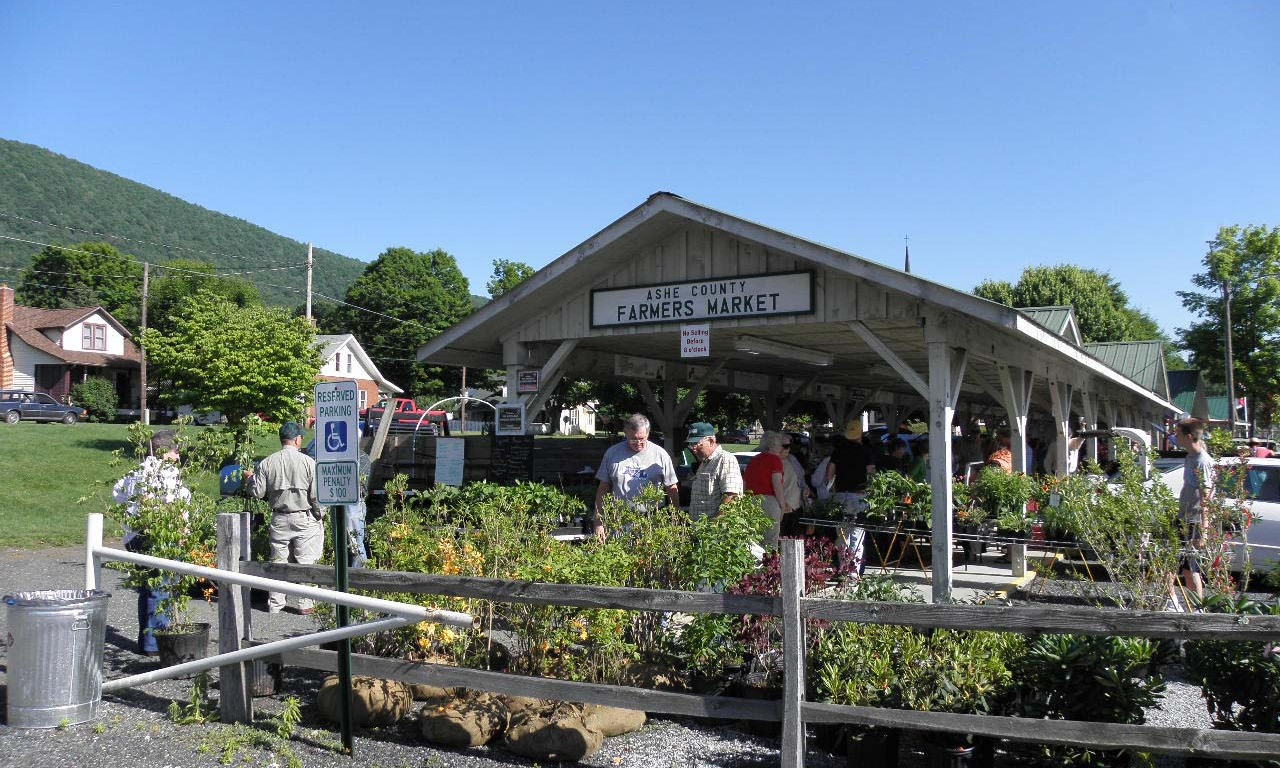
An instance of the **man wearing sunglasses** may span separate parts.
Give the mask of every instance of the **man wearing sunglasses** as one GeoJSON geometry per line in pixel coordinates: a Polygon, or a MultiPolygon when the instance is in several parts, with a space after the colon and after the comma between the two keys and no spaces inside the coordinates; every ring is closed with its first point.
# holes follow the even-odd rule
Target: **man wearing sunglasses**
{"type": "Polygon", "coordinates": [[[624,425],[625,440],[611,447],[606,451],[596,475],[599,484],[595,498],[593,527],[597,536],[603,537],[605,533],[602,517],[604,498],[611,493],[616,498],[629,501],[637,498],[647,485],[652,484],[663,487],[672,505],[679,507],[678,479],[671,458],[664,449],[648,441],[651,422],[642,414],[633,414],[624,425]]]}

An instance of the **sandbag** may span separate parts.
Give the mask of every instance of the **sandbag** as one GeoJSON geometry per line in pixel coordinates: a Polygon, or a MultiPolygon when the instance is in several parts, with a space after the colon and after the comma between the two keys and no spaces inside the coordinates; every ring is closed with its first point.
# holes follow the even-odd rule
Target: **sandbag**
{"type": "Polygon", "coordinates": [[[422,708],[420,715],[421,728],[424,738],[433,743],[456,748],[463,748],[484,745],[506,729],[508,721],[506,707],[491,694],[480,694],[467,698],[458,700],[446,705],[428,705],[422,708]]]}
{"type": "Polygon", "coordinates": [[[426,701],[439,702],[454,699],[458,697],[458,689],[454,688],[448,688],[424,684],[410,684],[411,693],[415,701],[426,701]]]}
{"type": "Polygon", "coordinates": [[[646,721],[646,714],[642,711],[592,704],[587,704],[584,710],[583,721],[587,728],[599,731],[606,737],[613,737],[636,731],[643,727],[646,721]]]}
{"type": "Polygon", "coordinates": [[[580,707],[562,706],[547,715],[522,716],[519,722],[513,722],[505,737],[505,746],[510,752],[537,760],[568,762],[581,760],[597,752],[605,739],[601,731],[586,727],[580,707]]]}
{"type": "MultiPolygon", "coordinates": [[[[353,678],[352,685],[351,710],[352,721],[355,726],[381,726],[393,724],[410,712],[412,704],[412,693],[406,684],[396,681],[361,676],[353,678]]],[[[325,679],[318,693],[317,704],[322,715],[333,723],[340,723],[339,676],[333,675],[325,679]]]]}

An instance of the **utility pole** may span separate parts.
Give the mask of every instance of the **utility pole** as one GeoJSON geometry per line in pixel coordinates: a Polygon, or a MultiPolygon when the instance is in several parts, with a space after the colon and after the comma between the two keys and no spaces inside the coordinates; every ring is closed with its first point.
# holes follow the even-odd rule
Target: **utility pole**
{"type": "MultiPolygon", "coordinates": [[[[141,421],[142,425],[150,425],[147,392],[148,388],[147,373],[147,359],[146,350],[140,346],[141,353],[140,372],[140,401],[141,421]]],[[[144,334],[147,327],[149,288],[149,263],[144,262],[141,302],[140,329],[144,334]]]]}
{"type": "Polygon", "coordinates": [[[305,313],[307,321],[314,324],[312,316],[312,288],[313,266],[313,247],[311,243],[307,243],[307,248],[306,271],[306,298],[305,313]]]}

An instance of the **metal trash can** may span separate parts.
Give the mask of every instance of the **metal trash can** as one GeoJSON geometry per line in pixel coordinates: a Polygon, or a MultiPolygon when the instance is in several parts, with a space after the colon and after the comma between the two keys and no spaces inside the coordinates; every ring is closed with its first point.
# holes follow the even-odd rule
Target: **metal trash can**
{"type": "Polygon", "coordinates": [[[7,611],[7,720],[9,726],[19,728],[50,728],[86,722],[95,716],[101,698],[102,672],[108,593],[100,590],[58,590],[50,591],[21,592],[4,598],[7,611]]]}

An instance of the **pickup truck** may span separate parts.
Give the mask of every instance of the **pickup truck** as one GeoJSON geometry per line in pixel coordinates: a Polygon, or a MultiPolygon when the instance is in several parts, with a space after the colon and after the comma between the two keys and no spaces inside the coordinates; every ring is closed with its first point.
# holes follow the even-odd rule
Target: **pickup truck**
{"type": "MultiPolygon", "coordinates": [[[[423,433],[449,435],[448,414],[444,411],[437,410],[428,412],[420,409],[411,398],[393,398],[391,404],[392,421],[391,429],[397,431],[411,431],[416,428],[423,433]]],[[[376,429],[387,408],[387,400],[381,400],[375,405],[359,412],[360,418],[367,430],[376,429]]]]}

